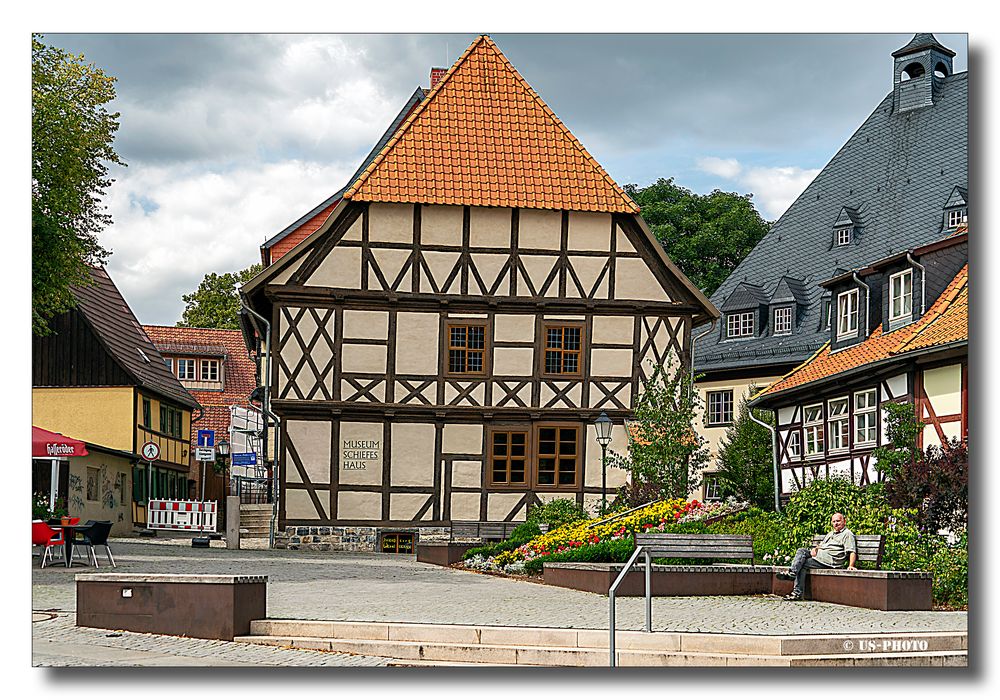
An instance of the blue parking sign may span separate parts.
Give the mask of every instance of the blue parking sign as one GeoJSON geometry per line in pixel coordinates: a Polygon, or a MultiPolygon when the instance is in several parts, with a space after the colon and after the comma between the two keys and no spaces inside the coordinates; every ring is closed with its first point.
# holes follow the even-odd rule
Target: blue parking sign
{"type": "Polygon", "coordinates": [[[197,447],[214,447],[215,431],[210,429],[197,430],[197,447]]]}

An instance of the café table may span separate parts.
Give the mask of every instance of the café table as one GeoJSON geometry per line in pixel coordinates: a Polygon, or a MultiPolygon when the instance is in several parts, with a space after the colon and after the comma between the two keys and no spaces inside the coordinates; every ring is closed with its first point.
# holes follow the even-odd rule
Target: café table
{"type": "Polygon", "coordinates": [[[64,547],[63,545],[64,553],[65,565],[68,569],[72,567],[72,554],[73,542],[77,528],[82,529],[84,526],[79,523],[74,525],[64,524],[60,521],[50,520],[49,524],[51,528],[63,531],[64,547]]]}

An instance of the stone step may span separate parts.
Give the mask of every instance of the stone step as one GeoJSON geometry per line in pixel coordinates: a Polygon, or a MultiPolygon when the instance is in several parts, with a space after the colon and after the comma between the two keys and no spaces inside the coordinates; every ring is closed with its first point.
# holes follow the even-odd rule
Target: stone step
{"type": "MultiPolygon", "coordinates": [[[[617,649],[675,653],[680,652],[734,654],[755,654],[772,656],[839,655],[889,653],[966,652],[968,647],[967,632],[898,633],[857,635],[834,634],[826,635],[758,635],[621,631],[616,636],[617,649]]],[[[495,645],[511,645],[521,647],[553,647],[608,650],[608,630],[556,628],[541,628],[377,622],[322,621],[267,619],[251,621],[251,635],[282,637],[495,645]]]]}
{"type": "MultiPolygon", "coordinates": [[[[332,652],[342,652],[392,658],[395,663],[421,662],[426,665],[463,663],[514,666],[581,667],[606,667],[609,662],[607,649],[414,641],[251,635],[234,640],[264,645],[332,652]]],[[[911,654],[795,655],[735,654],[704,652],[677,652],[619,649],[616,653],[617,665],[622,666],[686,666],[857,667],[880,667],[891,666],[922,667],[967,666],[966,652],[924,652],[911,654]]]]}

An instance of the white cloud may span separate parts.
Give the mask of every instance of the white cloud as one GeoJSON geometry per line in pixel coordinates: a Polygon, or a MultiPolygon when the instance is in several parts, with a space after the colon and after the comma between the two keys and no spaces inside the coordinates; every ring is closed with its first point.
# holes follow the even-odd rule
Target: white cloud
{"type": "Polygon", "coordinates": [[[193,291],[206,273],[235,271],[259,261],[259,245],[342,187],[354,166],[287,161],[275,164],[246,164],[235,169],[192,172],[188,168],[147,166],[135,171],[127,172],[111,187],[108,204],[115,223],[101,234],[102,245],[114,251],[107,268],[141,323],[172,324],[178,320],[183,309],[182,294],[193,291]]]}
{"type": "Polygon", "coordinates": [[[733,157],[725,159],[712,156],[706,156],[696,160],[697,168],[702,171],[734,182],[742,189],[753,193],[755,204],[766,219],[773,220],[778,218],[818,174],[820,169],[809,169],[796,166],[773,167],[745,166],[733,157]]]}
{"type": "Polygon", "coordinates": [[[698,169],[711,174],[728,179],[734,179],[740,174],[742,167],[737,159],[733,158],[725,159],[712,156],[708,156],[697,159],[697,165],[698,169]]]}

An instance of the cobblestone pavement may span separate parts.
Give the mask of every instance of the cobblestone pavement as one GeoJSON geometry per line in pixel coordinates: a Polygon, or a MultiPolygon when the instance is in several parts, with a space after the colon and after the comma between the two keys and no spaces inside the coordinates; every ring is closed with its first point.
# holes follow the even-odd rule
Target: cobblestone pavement
{"type": "MultiPolygon", "coordinates": [[[[232,551],[219,548],[191,549],[189,540],[160,540],[154,543],[144,540],[122,540],[112,543],[120,573],[174,573],[261,574],[269,576],[268,617],[280,618],[586,628],[607,629],[608,601],[606,596],[418,563],[411,557],[366,553],[311,553],[280,550],[232,551]]],[[[656,630],[783,635],[790,634],[967,631],[967,612],[885,612],[814,602],[789,603],[775,596],[742,597],[704,597],[654,598],[653,623],[656,630]]],[[[75,610],[74,575],[94,569],[90,567],[49,567],[40,571],[35,560],[33,572],[33,610],[75,610]]],[[[618,628],[639,630],[643,627],[644,613],[642,598],[618,598],[618,628]]]]}
{"type": "Polygon", "coordinates": [[[73,613],[33,614],[32,665],[37,666],[65,667],[70,666],[223,666],[370,667],[387,666],[388,659],[349,654],[290,649],[216,640],[209,640],[79,627],[75,627],[73,613]]]}

